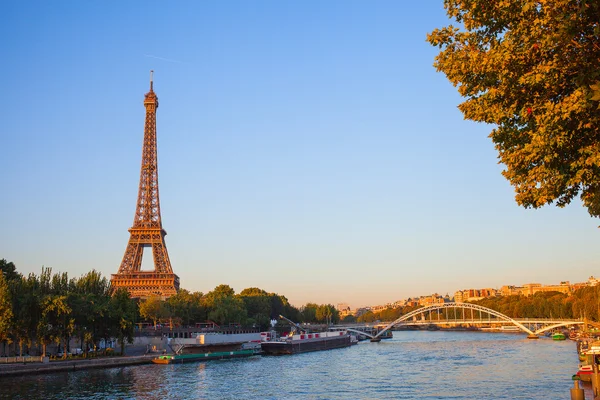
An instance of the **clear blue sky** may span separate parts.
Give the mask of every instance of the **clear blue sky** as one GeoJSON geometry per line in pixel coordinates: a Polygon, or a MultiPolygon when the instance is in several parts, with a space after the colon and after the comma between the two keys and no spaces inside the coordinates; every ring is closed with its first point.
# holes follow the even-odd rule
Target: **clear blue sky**
{"type": "Polygon", "coordinates": [[[8,1],[0,3],[0,144],[2,164],[0,176],[0,257],[14,262],[21,273],[39,272],[43,265],[76,277],[94,268],[107,276],[118,271],[133,220],[138,185],[144,118],[143,95],[148,89],[149,70],[153,69],[160,106],[157,114],[161,208],[171,262],[185,289],[207,292],[223,282],[238,291],[252,286],[286,295],[293,304],[346,302],[354,306],[375,305],[417,295],[531,282],[550,284],[563,280],[582,281],[600,272],[600,224],[578,202],[565,209],[524,210],[515,204],[513,189],[502,176],[487,126],[464,121],[457,107],[461,99],[445,77],[431,67],[437,51],[426,42],[426,33],[448,23],[440,0],[421,2],[381,1],[321,1],[191,2],[8,1]]]}

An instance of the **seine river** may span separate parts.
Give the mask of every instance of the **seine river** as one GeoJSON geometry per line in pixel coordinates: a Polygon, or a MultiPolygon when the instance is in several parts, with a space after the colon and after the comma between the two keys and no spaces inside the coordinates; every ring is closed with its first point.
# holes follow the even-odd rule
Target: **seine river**
{"type": "MultiPolygon", "coordinates": [[[[494,333],[427,331],[394,332],[394,338],[377,343],[364,342],[349,348],[288,356],[270,357],[257,356],[243,359],[201,362],[176,365],[148,365],[0,379],[0,397],[15,399],[147,399],[287,399],[570,399],[569,389],[573,386],[571,377],[576,371],[578,360],[574,342],[567,340],[558,342],[545,338],[538,340],[527,340],[524,335],[494,333]]],[[[592,398],[587,388],[586,398],[592,398]]]]}

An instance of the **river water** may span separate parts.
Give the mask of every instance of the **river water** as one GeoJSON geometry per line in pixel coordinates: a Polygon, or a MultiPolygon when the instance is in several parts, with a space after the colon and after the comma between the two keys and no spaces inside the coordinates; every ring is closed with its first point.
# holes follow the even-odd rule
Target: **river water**
{"type": "MultiPolygon", "coordinates": [[[[573,386],[571,376],[576,372],[578,361],[574,342],[568,340],[559,342],[548,339],[530,340],[519,334],[435,331],[394,331],[394,338],[375,343],[363,342],[349,348],[287,356],[253,357],[244,359],[220,360],[173,365],[148,365],[0,379],[0,397],[15,399],[201,399],[476,399],[570,399],[569,389],[573,386]]],[[[586,398],[592,398],[588,388],[586,398]]]]}

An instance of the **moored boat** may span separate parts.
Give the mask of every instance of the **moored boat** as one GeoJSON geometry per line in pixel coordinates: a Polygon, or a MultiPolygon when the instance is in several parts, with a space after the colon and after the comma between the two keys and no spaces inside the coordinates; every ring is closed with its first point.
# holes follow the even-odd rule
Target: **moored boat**
{"type": "Polygon", "coordinates": [[[177,354],[163,355],[153,359],[152,362],[156,364],[169,364],[216,359],[236,358],[253,356],[259,353],[253,349],[242,349],[244,350],[239,350],[220,352],[199,353],[177,354]]]}
{"type": "Polygon", "coordinates": [[[578,332],[577,332],[574,330],[570,330],[569,333],[568,338],[571,340],[577,340],[579,336],[578,332]]]}
{"type": "Polygon", "coordinates": [[[390,328],[389,330],[385,331],[383,335],[380,336],[381,339],[392,339],[393,337],[393,333],[390,328]]]}
{"type": "Polygon", "coordinates": [[[347,347],[357,342],[347,330],[323,332],[309,332],[303,327],[281,315],[279,316],[290,324],[294,331],[287,336],[277,338],[271,334],[262,334],[261,348],[263,353],[269,355],[275,355],[292,354],[333,349],[347,347]]]}
{"type": "Polygon", "coordinates": [[[169,339],[169,346],[173,350],[173,354],[164,354],[153,359],[152,362],[156,364],[168,364],[217,359],[245,357],[256,355],[260,353],[260,333],[233,334],[208,334],[198,335],[194,338],[189,338],[169,339]]]}
{"type": "Polygon", "coordinates": [[[566,340],[566,335],[561,332],[557,332],[553,334],[552,337],[553,340],[566,340]]]}
{"type": "Polygon", "coordinates": [[[576,374],[582,382],[591,382],[591,377],[593,373],[593,366],[591,365],[581,365],[578,370],[576,374]]]}
{"type": "Polygon", "coordinates": [[[306,333],[296,334],[291,336],[285,337],[270,341],[262,342],[261,347],[264,354],[273,355],[293,354],[347,347],[352,344],[351,337],[347,331],[334,331],[332,332],[306,333]]]}
{"type": "Polygon", "coordinates": [[[600,357],[600,347],[597,343],[588,349],[579,354],[580,361],[582,361],[580,365],[576,374],[582,382],[591,382],[591,378],[593,373],[593,367],[594,363],[598,364],[600,357]]]}

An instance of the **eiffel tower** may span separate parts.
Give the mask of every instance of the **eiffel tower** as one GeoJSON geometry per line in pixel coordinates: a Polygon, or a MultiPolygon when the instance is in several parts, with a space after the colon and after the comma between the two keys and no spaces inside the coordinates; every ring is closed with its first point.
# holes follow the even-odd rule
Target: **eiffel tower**
{"type": "Polygon", "coordinates": [[[122,287],[127,289],[133,297],[145,298],[152,295],[156,295],[167,298],[175,294],[179,288],[179,277],[173,273],[165,242],[166,231],[162,227],[159,198],[156,130],[156,111],[158,107],[158,99],[153,89],[153,71],[151,71],[150,80],[150,91],[145,94],[144,104],[146,111],[139,190],[133,225],[129,230],[130,236],[118,273],[111,276],[111,284],[114,289],[122,287]],[[144,249],[151,247],[154,263],[154,271],[141,270],[142,260],[144,249]]]}

